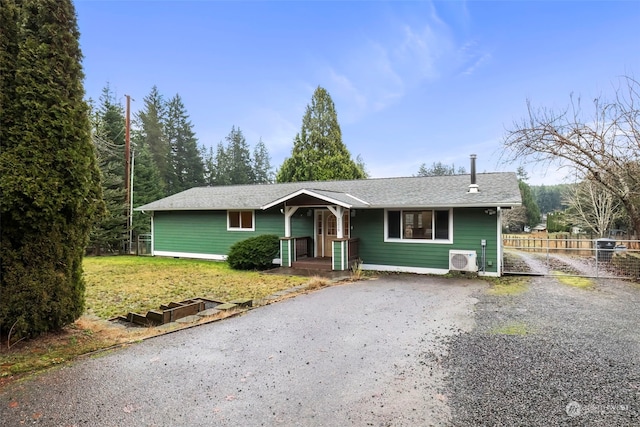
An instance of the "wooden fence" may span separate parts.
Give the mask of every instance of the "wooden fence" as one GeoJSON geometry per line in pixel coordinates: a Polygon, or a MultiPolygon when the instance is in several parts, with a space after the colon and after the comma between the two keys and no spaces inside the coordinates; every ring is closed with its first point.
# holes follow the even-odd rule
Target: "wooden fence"
{"type": "MultiPolygon", "coordinates": [[[[543,250],[551,252],[569,252],[574,255],[585,256],[592,255],[597,248],[596,243],[598,239],[584,238],[577,238],[567,234],[549,235],[540,233],[534,234],[503,234],[503,243],[504,247],[508,247],[531,251],[543,250]]],[[[623,240],[615,239],[615,246],[623,246],[634,251],[640,249],[640,241],[636,240],[623,240]]]]}

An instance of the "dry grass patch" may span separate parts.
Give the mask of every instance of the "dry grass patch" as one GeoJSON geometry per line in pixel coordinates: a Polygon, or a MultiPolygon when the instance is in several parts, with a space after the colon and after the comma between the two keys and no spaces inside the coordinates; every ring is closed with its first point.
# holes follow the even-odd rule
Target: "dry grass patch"
{"type": "Polygon", "coordinates": [[[98,257],[86,258],[83,264],[86,283],[86,312],[107,319],[133,311],[142,313],[172,301],[180,301],[198,297],[214,297],[224,301],[239,299],[261,299],[276,292],[304,283],[309,279],[292,276],[282,276],[268,275],[257,272],[243,272],[230,269],[226,263],[197,260],[119,256],[121,257],[98,257]]]}
{"type": "Polygon", "coordinates": [[[309,290],[313,290],[318,289],[329,286],[331,283],[329,279],[318,276],[314,276],[312,277],[311,277],[307,284],[307,289],[309,290]]]}
{"type": "MultiPolygon", "coordinates": [[[[224,263],[196,260],[118,256],[120,257],[86,257],[83,263],[86,286],[86,308],[85,315],[59,332],[49,333],[35,339],[21,341],[8,349],[6,343],[0,343],[0,386],[27,373],[34,372],[67,362],[80,356],[94,351],[132,342],[167,332],[167,327],[125,328],[106,320],[132,311],[142,313],[172,301],[180,301],[198,297],[213,297],[225,301],[248,298],[261,299],[276,292],[308,282],[308,278],[289,276],[266,275],[256,272],[243,272],[232,270],[224,263]]],[[[224,312],[218,316],[227,317],[235,312],[224,312]]],[[[204,318],[201,322],[211,321],[216,318],[204,318]]]]}

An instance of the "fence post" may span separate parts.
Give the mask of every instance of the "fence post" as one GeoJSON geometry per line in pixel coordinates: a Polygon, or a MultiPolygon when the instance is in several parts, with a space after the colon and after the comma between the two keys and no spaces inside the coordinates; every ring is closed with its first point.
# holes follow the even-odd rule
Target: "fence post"
{"type": "Polygon", "coordinates": [[[599,276],[599,269],[598,250],[597,245],[595,241],[596,240],[591,240],[592,248],[594,249],[594,253],[596,261],[595,265],[596,267],[596,278],[600,277],[599,276]]]}

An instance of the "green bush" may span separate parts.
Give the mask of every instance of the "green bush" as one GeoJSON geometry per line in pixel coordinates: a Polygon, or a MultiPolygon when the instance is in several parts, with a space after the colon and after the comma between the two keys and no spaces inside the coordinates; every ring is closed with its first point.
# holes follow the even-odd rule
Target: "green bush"
{"type": "Polygon", "coordinates": [[[276,235],[262,235],[235,243],[230,249],[227,260],[231,268],[241,270],[264,270],[270,268],[273,264],[273,259],[277,257],[279,253],[279,237],[276,235]]]}

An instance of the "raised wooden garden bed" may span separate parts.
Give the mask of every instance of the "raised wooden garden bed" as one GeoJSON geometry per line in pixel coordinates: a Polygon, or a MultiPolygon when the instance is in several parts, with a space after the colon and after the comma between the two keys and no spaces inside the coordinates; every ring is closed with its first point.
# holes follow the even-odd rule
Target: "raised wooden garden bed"
{"type": "Polygon", "coordinates": [[[166,305],[161,305],[158,310],[150,310],[144,315],[131,312],[126,316],[120,316],[112,320],[125,321],[144,326],[155,326],[177,321],[177,320],[188,316],[195,315],[206,310],[215,309],[222,311],[237,308],[241,308],[252,307],[252,299],[238,300],[228,303],[207,298],[197,298],[178,302],[171,302],[166,305]]]}

